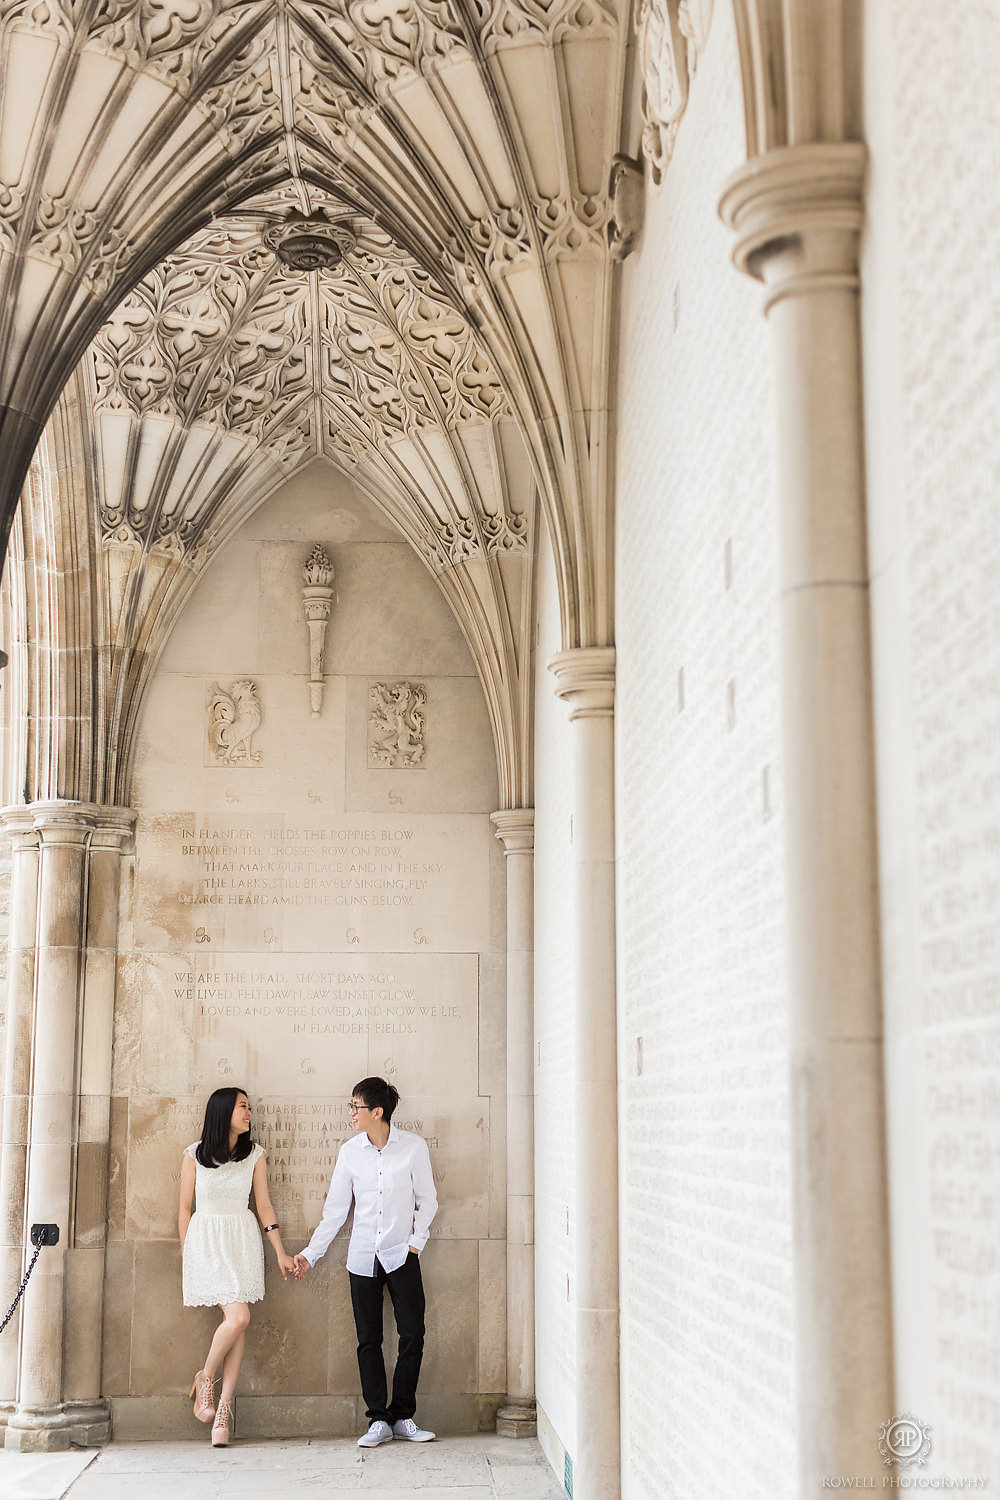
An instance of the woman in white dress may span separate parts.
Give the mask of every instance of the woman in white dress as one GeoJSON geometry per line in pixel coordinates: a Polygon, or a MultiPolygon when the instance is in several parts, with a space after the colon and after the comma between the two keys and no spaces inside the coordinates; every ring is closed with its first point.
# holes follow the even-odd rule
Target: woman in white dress
{"type": "Polygon", "coordinates": [[[248,1206],[251,1189],[264,1232],[275,1251],[283,1279],[294,1269],[294,1259],[285,1253],[268,1190],[265,1153],[250,1137],[251,1112],[246,1092],[234,1087],[216,1090],[208,1099],[200,1141],[187,1147],[182,1157],[178,1224],[183,1258],[183,1300],[185,1306],[219,1305],[223,1315],[206,1358],[191,1387],[195,1417],[204,1422],[212,1421],[212,1446],[227,1446],[234,1395],[245,1346],[245,1332],[250,1320],[249,1304],[264,1296],[264,1261],[260,1230],[248,1206]],[[213,1396],[220,1368],[222,1384],[217,1407],[213,1396]]]}

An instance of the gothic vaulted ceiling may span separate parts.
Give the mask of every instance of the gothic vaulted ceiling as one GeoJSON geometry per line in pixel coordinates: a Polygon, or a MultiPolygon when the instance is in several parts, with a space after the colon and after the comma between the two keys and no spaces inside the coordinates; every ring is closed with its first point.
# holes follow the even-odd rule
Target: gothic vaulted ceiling
{"type": "MultiPolygon", "coordinates": [[[[216,385],[245,374],[254,330],[267,325],[281,369],[271,380],[288,387],[304,356],[317,390],[323,361],[330,393],[312,402],[311,433],[268,440],[287,455],[299,440],[357,463],[378,404],[389,433],[510,415],[521,430],[539,489],[560,532],[587,529],[587,497],[604,486],[608,361],[607,172],[618,137],[624,23],[610,0],[144,0],[4,0],[0,190],[0,382],[10,442],[45,419],[70,370],[113,308],[119,308],[100,340],[99,392],[113,385],[124,403],[152,410],[135,368],[160,349],[178,365],[177,405],[186,418],[249,420],[231,394],[220,406],[216,385]],[[344,220],[357,246],[327,294],[268,274],[265,230],[293,215],[344,220]],[[224,306],[232,294],[230,343],[212,385],[194,371],[205,343],[194,304],[224,306]],[[142,345],[139,309],[151,310],[160,328],[142,345]],[[173,326],[187,276],[186,335],[173,326]],[[428,366],[419,380],[406,369],[416,357],[428,366]]],[[[600,633],[599,609],[587,578],[565,577],[567,615],[584,635],[600,633]]],[[[440,512],[441,527],[468,522],[457,494],[440,512]]],[[[439,473],[424,482],[440,489],[451,477],[439,473]]]]}
{"type": "MultiPolygon", "coordinates": [[[[611,447],[614,254],[626,254],[638,227],[620,222],[641,197],[641,170],[620,159],[608,184],[618,147],[638,139],[625,76],[641,84],[642,148],[655,181],[665,172],[714,9],[708,0],[369,0],[0,0],[0,561],[33,451],[22,543],[46,576],[77,581],[55,625],[72,636],[70,660],[100,656],[108,681],[65,684],[49,670],[34,724],[90,725],[101,746],[38,745],[35,794],[126,798],[130,741],[145,677],[184,595],[211,552],[284,476],[319,456],[350,472],[435,571],[469,639],[491,706],[505,805],[528,805],[530,554],[540,511],[555,555],[564,648],[613,641],[611,447]],[[53,769],[67,761],[106,768],[89,785],[53,769]],[[81,471],[88,518],[80,520],[81,471]]],[[[780,0],[733,0],[750,153],[854,133],[858,102],[846,0],[828,0],[819,11],[780,0]]],[[[38,608],[33,629],[44,661],[65,641],[41,638],[52,611],[38,608]]]]}
{"type": "Polygon", "coordinates": [[[40,432],[74,370],[74,411],[87,413],[93,521],[106,556],[108,634],[123,660],[140,636],[151,655],[149,611],[169,620],[162,573],[168,556],[185,588],[209,552],[279,480],[318,455],[345,469],[386,512],[441,579],[475,652],[495,720],[506,798],[527,797],[516,719],[525,717],[526,590],[517,569],[531,548],[538,503],[554,536],[566,646],[610,639],[608,471],[612,300],[607,175],[618,142],[628,13],[614,0],[0,0],[0,437],[17,490],[40,432]]]}

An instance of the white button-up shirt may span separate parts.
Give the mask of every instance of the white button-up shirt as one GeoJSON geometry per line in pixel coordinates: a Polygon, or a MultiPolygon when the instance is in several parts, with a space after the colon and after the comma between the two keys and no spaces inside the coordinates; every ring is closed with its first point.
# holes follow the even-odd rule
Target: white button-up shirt
{"type": "Polygon", "coordinates": [[[374,1276],[376,1258],[388,1273],[403,1265],[411,1245],[419,1252],[424,1248],[438,1204],[427,1145],[421,1137],[391,1125],[385,1147],[377,1149],[364,1131],[352,1136],[340,1148],[320,1222],[303,1254],[312,1266],[324,1255],[354,1205],[354,1217],[346,1268],[355,1275],[374,1276]]]}

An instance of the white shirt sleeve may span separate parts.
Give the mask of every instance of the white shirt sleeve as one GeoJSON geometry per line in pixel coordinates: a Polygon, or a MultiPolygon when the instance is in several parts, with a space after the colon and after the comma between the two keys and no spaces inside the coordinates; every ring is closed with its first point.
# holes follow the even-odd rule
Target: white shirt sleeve
{"type": "Polygon", "coordinates": [[[335,1236],[343,1225],[350,1211],[353,1199],[353,1182],[343,1149],[341,1148],[335,1165],[320,1221],[303,1253],[310,1265],[314,1265],[326,1252],[335,1236]]]}
{"type": "Polygon", "coordinates": [[[414,1222],[410,1243],[419,1252],[423,1250],[429,1238],[429,1227],[437,1211],[438,1203],[428,1148],[423,1138],[419,1138],[411,1174],[414,1198],[414,1222]]]}

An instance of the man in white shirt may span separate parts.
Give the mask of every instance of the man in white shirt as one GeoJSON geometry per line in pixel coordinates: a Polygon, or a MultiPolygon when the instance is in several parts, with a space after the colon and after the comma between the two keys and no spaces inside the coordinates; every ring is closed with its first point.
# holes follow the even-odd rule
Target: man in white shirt
{"type": "Polygon", "coordinates": [[[354,1206],[354,1219],[347,1260],[358,1343],[358,1364],[370,1429],[357,1441],[360,1447],[375,1447],[394,1438],[423,1442],[436,1436],[415,1424],[416,1390],[423,1350],[425,1301],[418,1257],[429,1239],[429,1227],[438,1207],[427,1143],[419,1136],[390,1125],[399,1097],[397,1090],[383,1079],[372,1077],[355,1084],[350,1105],[354,1136],[340,1147],[320,1222],[305,1250],[296,1255],[296,1279],[301,1279],[324,1254],[354,1206]],[[390,1402],[382,1350],[384,1288],[388,1287],[398,1334],[398,1351],[390,1402]]]}

